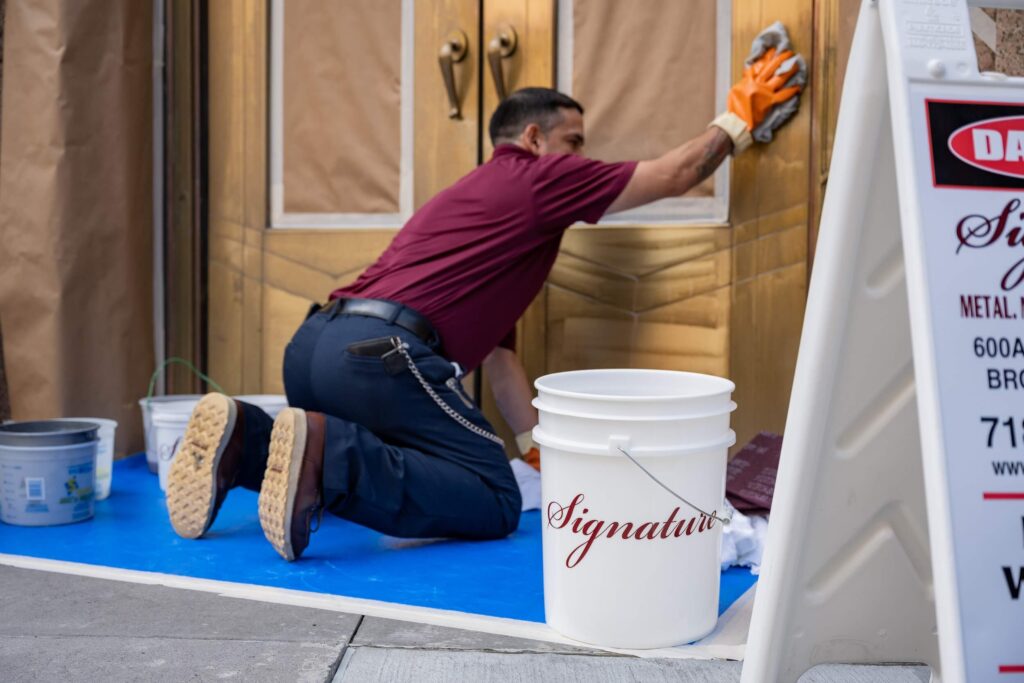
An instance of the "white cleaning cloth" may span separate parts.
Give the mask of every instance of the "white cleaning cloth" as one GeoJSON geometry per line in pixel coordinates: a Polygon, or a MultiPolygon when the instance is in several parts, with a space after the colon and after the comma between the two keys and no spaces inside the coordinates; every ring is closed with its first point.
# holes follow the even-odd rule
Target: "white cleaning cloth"
{"type": "MultiPolygon", "coordinates": [[[[757,35],[752,43],[751,50],[745,62],[748,66],[753,63],[772,47],[776,48],[776,54],[792,49],[791,41],[783,24],[777,20],[757,35]]],[[[800,94],[775,106],[768,112],[764,119],[752,132],[752,137],[759,142],[766,143],[772,140],[774,132],[798,110],[800,94]]],[[[808,76],[806,61],[802,55],[794,54],[791,58],[787,59],[777,68],[776,74],[788,73],[795,63],[797,67],[795,73],[785,82],[784,87],[799,86],[806,85],[808,76]]]]}
{"type": "Polygon", "coordinates": [[[754,575],[758,574],[762,557],[767,526],[767,518],[759,515],[748,516],[738,511],[726,500],[724,504],[725,512],[731,514],[731,523],[723,528],[721,558],[722,570],[733,566],[750,567],[754,575]]]}
{"type": "Polygon", "coordinates": [[[510,464],[520,490],[522,499],[522,511],[539,509],[541,504],[541,475],[538,471],[521,459],[511,459],[510,464]]]}

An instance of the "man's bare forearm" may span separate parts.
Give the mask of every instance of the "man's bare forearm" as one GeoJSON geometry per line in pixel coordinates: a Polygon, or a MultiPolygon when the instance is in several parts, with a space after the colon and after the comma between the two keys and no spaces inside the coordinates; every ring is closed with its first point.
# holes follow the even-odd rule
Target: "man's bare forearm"
{"type": "Polygon", "coordinates": [[[699,136],[670,152],[675,168],[676,183],[675,194],[681,195],[712,175],[733,149],[733,142],[725,132],[716,127],[711,127],[699,136]]]}
{"type": "Polygon", "coordinates": [[[706,142],[702,155],[695,167],[696,179],[692,185],[696,185],[711,176],[733,149],[733,142],[730,137],[719,128],[715,127],[710,130],[715,134],[710,141],[706,142]]]}
{"type": "Polygon", "coordinates": [[[537,413],[531,403],[533,397],[531,388],[524,369],[516,354],[512,351],[499,347],[494,350],[483,363],[483,368],[488,377],[497,407],[508,425],[516,434],[533,429],[537,423],[537,413]]]}
{"type": "Polygon", "coordinates": [[[608,213],[625,210],[663,198],[681,195],[711,176],[733,149],[733,142],[729,135],[716,126],[712,126],[696,137],[653,160],[639,162],[634,174],[626,188],[608,209],[608,213]]]}

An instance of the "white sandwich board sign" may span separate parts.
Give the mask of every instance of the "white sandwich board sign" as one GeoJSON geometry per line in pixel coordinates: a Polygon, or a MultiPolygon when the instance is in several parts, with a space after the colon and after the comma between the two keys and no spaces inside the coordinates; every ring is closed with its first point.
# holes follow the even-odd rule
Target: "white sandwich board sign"
{"type": "MultiPolygon", "coordinates": [[[[743,682],[795,681],[804,670],[824,662],[925,662],[942,681],[1024,681],[1024,79],[978,73],[966,0],[866,0],[862,6],[847,72],[765,558],[757,591],[743,672],[743,682]]],[[[981,4],[1024,7],[1024,3],[994,0],[981,4]]]]}

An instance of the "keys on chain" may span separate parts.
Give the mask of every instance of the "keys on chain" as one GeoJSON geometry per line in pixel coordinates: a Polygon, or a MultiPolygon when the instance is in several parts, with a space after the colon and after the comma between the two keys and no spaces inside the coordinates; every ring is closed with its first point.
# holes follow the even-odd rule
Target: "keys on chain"
{"type": "Polygon", "coordinates": [[[496,435],[475,425],[451,407],[439,396],[425,379],[420,372],[408,351],[409,345],[396,336],[390,338],[394,348],[382,354],[381,358],[389,372],[395,362],[404,359],[408,368],[434,402],[452,419],[471,432],[504,447],[504,441],[496,435]]]}

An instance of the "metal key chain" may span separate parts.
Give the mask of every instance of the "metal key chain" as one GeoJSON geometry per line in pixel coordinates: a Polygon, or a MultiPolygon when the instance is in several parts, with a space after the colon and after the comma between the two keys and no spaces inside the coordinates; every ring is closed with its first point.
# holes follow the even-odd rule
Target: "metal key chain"
{"type": "Polygon", "coordinates": [[[394,348],[385,353],[381,358],[386,359],[396,352],[404,358],[409,369],[425,391],[443,411],[452,419],[471,432],[504,447],[504,442],[500,437],[477,426],[459,413],[444,401],[434,390],[422,375],[408,351],[409,345],[397,337],[391,337],[394,348]]]}

